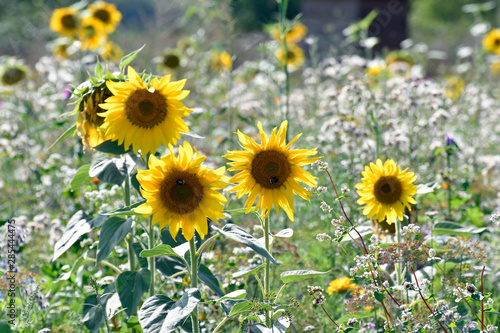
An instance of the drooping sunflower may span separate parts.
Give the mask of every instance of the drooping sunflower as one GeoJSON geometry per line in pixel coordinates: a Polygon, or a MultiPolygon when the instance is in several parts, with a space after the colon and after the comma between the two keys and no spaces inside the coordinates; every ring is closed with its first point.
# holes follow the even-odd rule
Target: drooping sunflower
{"type": "MultiPolygon", "coordinates": [[[[297,22],[292,25],[290,29],[286,34],[285,38],[287,43],[297,43],[305,37],[307,33],[307,28],[302,22],[297,22]]],[[[277,41],[281,43],[282,42],[281,33],[279,26],[274,26],[269,32],[272,38],[277,41]]]]}
{"type": "Polygon", "coordinates": [[[91,17],[93,17],[98,23],[97,28],[102,31],[106,33],[112,33],[116,28],[122,17],[121,13],[117,10],[115,5],[102,1],[97,1],[97,2],[88,6],[88,9],[91,17]]]}
{"type": "Polygon", "coordinates": [[[500,29],[493,29],[487,34],[486,34],[483,40],[483,48],[488,52],[495,54],[500,55],[500,29]]]}
{"type": "Polygon", "coordinates": [[[184,146],[179,146],[177,158],[174,154],[173,146],[169,145],[170,153],[159,160],[152,154],[149,160],[149,170],[138,170],[137,178],[141,186],[141,192],[147,202],[137,207],[134,211],[146,217],[153,215],[152,224],[159,223],[160,230],[168,226],[174,240],[178,232],[182,227],[182,233],[187,240],[192,239],[195,229],[202,239],[208,232],[207,217],[216,222],[218,218],[224,218],[222,204],[228,200],[218,191],[226,187],[227,183],[223,181],[225,169],[224,167],[215,170],[200,166],[206,157],[200,156],[198,152],[194,154],[192,146],[188,142],[184,142],[184,146]]]}
{"type": "Polygon", "coordinates": [[[260,209],[262,217],[267,217],[273,206],[279,215],[279,206],[286,212],[289,218],[293,221],[293,198],[294,192],[307,201],[310,194],[298,182],[311,186],[316,186],[316,179],[308,172],[301,168],[315,161],[320,157],[309,157],[317,153],[316,149],[290,149],[291,145],[302,135],[297,136],[286,145],[285,141],[288,121],[283,121],[278,131],[274,127],[270,139],[265,133],[259,121],[258,125],[261,141],[260,145],[238,130],[237,134],[241,145],[244,150],[240,151],[229,151],[224,157],[231,160],[229,171],[240,171],[231,178],[229,182],[240,183],[230,191],[236,191],[238,199],[244,195],[249,194],[245,204],[247,214],[257,198],[256,210],[260,209]]]}
{"type": "Polygon", "coordinates": [[[176,144],[181,137],[180,132],[188,132],[189,128],[182,118],[188,116],[192,111],[183,105],[180,100],[184,99],[189,94],[189,90],[182,90],[187,80],[171,81],[170,74],[159,79],[154,77],[149,84],[143,81],[133,68],[128,66],[128,82],[118,82],[106,81],[107,86],[114,96],[109,97],[100,107],[108,111],[101,116],[106,116],[102,127],[106,134],[111,136],[113,141],[118,140],[119,145],[123,144],[126,150],[132,145],[134,154],[141,150],[143,158],[148,152],[154,154],[161,144],[165,145],[176,144]]]}
{"type": "Polygon", "coordinates": [[[335,292],[345,292],[350,290],[351,291],[355,290],[357,287],[356,283],[351,284],[350,282],[350,278],[348,277],[342,277],[331,281],[326,291],[329,295],[333,294],[335,292]]]}
{"type": "MultiPolygon", "coordinates": [[[[300,68],[303,64],[305,60],[303,49],[298,46],[294,44],[288,44],[287,47],[287,65],[292,69],[296,69],[300,68]]],[[[285,61],[285,54],[284,50],[281,46],[276,52],[276,56],[280,64],[283,64],[285,61]]]]}
{"type": "Polygon", "coordinates": [[[103,32],[98,29],[98,21],[90,17],[84,19],[80,28],[78,31],[78,36],[81,43],[81,48],[84,50],[89,50],[94,51],[103,45],[106,41],[106,36],[103,32]]]}
{"type": "Polygon", "coordinates": [[[73,37],[77,33],[79,28],[80,14],[77,10],[71,7],[67,7],[54,10],[50,22],[50,28],[55,32],[69,37],[73,37]]]}
{"type": "Polygon", "coordinates": [[[370,162],[370,167],[365,166],[365,171],[362,172],[363,177],[360,183],[356,184],[357,192],[360,196],[357,203],[361,205],[366,205],[362,213],[369,218],[373,218],[379,221],[386,219],[389,224],[393,223],[396,219],[403,220],[403,215],[405,207],[411,210],[410,204],[417,204],[412,196],[416,194],[416,185],[413,184],[417,177],[413,172],[407,172],[407,169],[400,170],[401,166],[397,165],[394,160],[390,159],[383,164],[379,158],[375,164],[370,162]]]}
{"type": "Polygon", "coordinates": [[[2,85],[11,86],[16,84],[20,82],[25,79],[28,75],[28,69],[23,63],[19,61],[12,57],[6,64],[0,66],[0,80],[2,85]]]}

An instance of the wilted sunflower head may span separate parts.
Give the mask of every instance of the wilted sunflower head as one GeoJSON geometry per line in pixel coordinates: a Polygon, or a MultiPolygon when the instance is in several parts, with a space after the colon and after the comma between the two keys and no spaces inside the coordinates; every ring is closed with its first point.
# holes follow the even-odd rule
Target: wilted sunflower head
{"type": "Polygon", "coordinates": [[[80,19],[80,13],[75,8],[71,7],[67,7],[54,10],[50,22],[50,27],[54,32],[70,37],[74,37],[77,32],[78,32],[80,19]]]}
{"type": "Polygon", "coordinates": [[[20,60],[16,58],[12,57],[0,57],[0,80],[2,85],[9,86],[14,85],[22,81],[28,77],[29,71],[28,67],[20,60]]]}
{"type": "Polygon", "coordinates": [[[360,198],[357,203],[361,205],[366,205],[362,213],[369,218],[373,218],[379,221],[386,221],[390,224],[394,223],[396,219],[403,220],[403,214],[405,211],[405,206],[408,210],[412,210],[410,204],[417,204],[412,196],[416,194],[416,185],[413,184],[417,177],[413,172],[407,172],[407,169],[400,170],[401,166],[397,165],[392,159],[387,160],[383,165],[379,158],[375,164],[370,162],[370,166],[365,166],[365,170],[362,173],[363,177],[360,183],[356,184],[360,198]]]}
{"type": "Polygon", "coordinates": [[[102,1],[97,1],[97,2],[88,6],[89,14],[92,18],[96,20],[97,24],[97,29],[106,33],[112,33],[116,28],[122,17],[121,13],[117,10],[115,5],[102,1]]]}

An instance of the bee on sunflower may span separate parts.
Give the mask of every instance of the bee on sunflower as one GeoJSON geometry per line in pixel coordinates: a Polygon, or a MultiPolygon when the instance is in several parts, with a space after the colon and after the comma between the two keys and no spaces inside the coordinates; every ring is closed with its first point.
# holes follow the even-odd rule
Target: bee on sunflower
{"type": "Polygon", "coordinates": [[[413,183],[417,177],[413,172],[407,172],[408,169],[401,170],[401,166],[397,165],[394,160],[390,159],[383,164],[379,158],[375,164],[371,162],[369,167],[365,165],[365,169],[362,173],[363,177],[360,183],[356,184],[357,192],[361,198],[356,202],[360,205],[366,205],[362,214],[381,222],[386,220],[389,225],[393,223],[398,219],[402,221],[405,208],[411,210],[410,204],[416,204],[415,198],[411,197],[417,193],[416,187],[413,183]]]}
{"type": "Polygon", "coordinates": [[[230,182],[239,184],[230,190],[236,192],[238,198],[248,194],[245,204],[247,213],[249,213],[255,201],[257,200],[256,210],[260,210],[262,216],[267,218],[273,206],[279,215],[279,206],[285,211],[289,218],[293,221],[294,201],[294,193],[309,201],[310,193],[304,189],[300,182],[310,186],[317,186],[316,179],[301,167],[315,162],[320,157],[310,157],[317,153],[317,149],[290,149],[292,144],[301,136],[301,133],[288,143],[285,142],[288,122],[284,120],[279,129],[273,128],[270,139],[262,128],[262,124],[257,122],[261,140],[260,144],[238,130],[237,134],[241,145],[244,150],[238,151],[229,151],[224,157],[231,161],[229,171],[239,171],[230,180],[230,182]]]}

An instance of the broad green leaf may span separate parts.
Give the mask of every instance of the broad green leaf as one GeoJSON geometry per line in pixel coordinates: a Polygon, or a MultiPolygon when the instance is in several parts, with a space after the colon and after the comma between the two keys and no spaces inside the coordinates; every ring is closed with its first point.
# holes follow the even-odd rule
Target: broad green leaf
{"type": "Polygon", "coordinates": [[[198,278],[205,284],[213,291],[214,291],[216,295],[220,297],[224,295],[225,293],[221,288],[218,280],[209,269],[208,267],[202,264],[200,264],[198,272],[198,278]]]}
{"type": "Polygon", "coordinates": [[[265,263],[264,263],[250,270],[246,271],[242,271],[234,273],[232,275],[233,278],[238,278],[247,275],[251,274],[253,275],[257,274],[259,270],[265,267],[265,263]]]}
{"type": "MultiPolygon", "coordinates": [[[[171,257],[165,256],[161,257],[155,257],[156,269],[164,275],[168,277],[179,272],[187,270],[185,263],[178,257],[171,257]]],[[[141,258],[145,260],[145,258],[141,258]]]]}
{"type": "Polygon", "coordinates": [[[141,268],[147,268],[148,266],[148,264],[147,259],[140,256],[140,252],[143,251],[143,248],[140,243],[136,242],[134,242],[132,246],[137,259],[141,268]]]}
{"type": "Polygon", "coordinates": [[[228,223],[221,229],[214,225],[212,225],[213,230],[214,230],[226,237],[249,247],[262,256],[269,259],[274,264],[276,264],[276,260],[274,258],[258,240],[249,234],[242,228],[231,223],[228,223]]]}
{"type": "Polygon", "coordinates": [[[66,130],[48,149],[50,150],[52,148],[58,143],[66,139],[67,138],[74,136],[76,133],[76,124],[74,124],[74,125],[66,130]]]}
{"type": "MultiPolygon", "coordinates": [[[[12,333],[11,326],[8,322],[7,320],[0,320],[0,332],[7,333],[12,333]]],[[[6,315],[7,317],[10,315],[6,315]]],[[[13,313],[12,316],[14,316],[13,313]]]]}
{"type": "Polygon", "coordinates": [[[132,151],[130,146],[129,149],[125,149],[123,145],[119,145],[117,140],[114,141],[108,140],[93,148],[98,151],[111,154],[120,155],[127,153],[131,151],[132,151]]]}
{"type": "MultiPolygon", "coordinates": [[[[105,313],[103,309],[99,307],[99,304],[96,297],[96,294],[93,294],[85,298],[83,306],[82,320],[84,324],[91,332],[95,333],[99,331],[101,326],[105,320],[105,313]]],[[[105,309],[108,299],[111,297],[115,290],[115,283],[109,285],[105,288],[104,292],[100,297],[100,302],[105,309]]]]}
{"type": "Polygon", "coordinates": [[[82,210],[80,210],[73,215],[69,221],[63,234],[59,241],[55,244],[53,260],[55,261],[58,258],[65,252],[83,235],[89,232],[93,229],[99,227],[103,224],[106,217],[102,215],[99,215],[92,219],[82,210]]]}
{"type": "Polygon", "coordinates": [[[70,184],[70,186],[72,190],[76,190],[82,186],[90,183],[90,181],[94,178],[89,176],[90,164],[88,164],[81,167],[80,167],[74,176],[70,184]]]}
{"type": "Polygon", "coordinates": [[[194,309],[199,303],[201,299],[201,294],[199,290],[195,288],[190,288],[182,296],[180,300],[174,303],[167,297],[160,295],[156,295],[147,299],[142,306],[138,313],[140,323],[145,333],[173,332],[178,326],[181,326],[194,309]]]}
{"type": "Polygon", "coordinates": [[[189,250],[189,243],[186,243],[181,245],[174,248],[173,248],[169,245],[165,244],[159,245],[152,249],[148,250],[144,250],[139,254],[143,257],[147,258],[147,257],[170,256],[174,256],[178,257],[183,258],[185,253],[189,250]]]}
{"type": "Polygon", "coordinates": [[[75,261],[72,267],[69,272],[63,273],[58,279],[58,281],[64,280],[68,280],[71,276],[74,273],[78,270],[80,266],[84,264],[85,260],[84,256],[82,255],[75,261]]]}
{"type": "Polygon", "coordinates": [[[441,222],[436,222],[432,230],[433,235],[438,235],[461,236],[467,236],[471,234],[481,234],[487,231],[487,227],[479,228],[465,225],[446,221],[441,222]]]}
{"type": "Polygon", "coordinates": [[[132,218],[125,219],[118,217],[114,216],[107,219],[103,225],[99,235],[99,240],[97,252],[97,259],[96,264],[100,263],[102,260],[106,259],[113,250],[115,246],[124,240],[126,236],[130,231],[132,226],[132,218]]]}
{"type": "Polygon", "coordinates": [[[130,317],[136,310],[141,300],[143,294],[149,289],[151,274],[148,269],[143,268],[138,271],[127,271],[120,274],[116,281],[116,288],[122,305],[125,309],[127,316],[130,317]]]}
{"type": "Polygon", "coordinates": [[[128,329],[131,329],[142,330],[139,322],[139,318],[136,316],[132,316],[127,320],[126,324],[128,329]]]}
{"type": "Polygon", "coordinates": [[[233,317],[242,314],[251,312],[251,306],[249,301],[248,300],[240,299],[228,299],[221,301],[220,304],[222,308],[228,317],[233,317]]]}
{"type": "Polygon", "coordinates": [[[136,164],[137,159],[134,159],[128,155],[125,155],[120,158],[116,158],[100,157],[93,161],[89,170],[89,177],[96,177],[100,180],[109,183],[118,185],[122,185],[125,179],[136,164]]]}
{"type": "Polygon", "coordinates": [[[293,271],[282,272],[280,276],[282,281],[286,284],[294,282],[303,280],[309,278],[321,275],[328,273],[329,272],[321,272],[310,270],[297,270],[293,271]]]}
{"type": "Polygon", "coordinates": [[[245,298],[247,294],[246,290],[240,289],[242,290],[237,290],[227,294],[223,296],[216,301],[216,304],[218,304],[222,301],[223,301],[227,299],[243,299],[245,298]]]}
{"type": "Polygon", "coordinates": [[[126,207],[120,208],[110,212],[102,213],[102,215],[109,216],[124,216],[135,215],[142,216],[141,214],[137,213],[134,212],[134,209],[143,204],[147,201],[144,200],[139,202],[138,202],[126,207]]]}
{"type": "Polygon", "coordinates": [[[119,67],[121,73],[124,73],[124,68],[133,61],[138,54],[145,46],[144,44],[142,47],[126,55],[120,60],[119,67]]]}

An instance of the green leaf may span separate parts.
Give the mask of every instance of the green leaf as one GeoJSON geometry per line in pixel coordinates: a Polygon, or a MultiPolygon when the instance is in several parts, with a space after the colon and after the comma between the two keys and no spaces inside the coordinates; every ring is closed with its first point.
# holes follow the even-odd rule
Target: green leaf
{"type": "MultiPolygon", "coordinates": [[[[161,257],[155,257],[156,269],[158,270],[164,275],[168,277],[172,276],[174,274],[178,273],[182,271],[187,271],[186,264],[178,257],[172,257],[165,256],[161,257]]],[[[148,260],[143,258],[141,259],[148,260]]]]}
{"type": "Polygon", "coordinates": [[[90,163],[81,167],[80,167],[74,176],[70,184],[70,188],[73,190],[76,190],[82,186],[87,184],[94,178],[89,176],[90,163]]]}
{"type": "Polygon", "coordinates": [[[106,217],[102,215],[99,215],[92,219],[82,210],[80,210],[73,215],[69,221],[64,232],[62,236],[59,240],[55,245],[54,250],[54,254],[53,259],[54,261],[65,252],[83,235],[89,232],[93,229],[99,227],[103,224],[106,217]]]}
{"type": "Polygon", "coordinates": [[[471,234],[481,234],[487,231],[487,227],[479,228],[469,226],[465,226],[462,224],[446,221],[442,221],[440,222],[436,222],[432,230],[433,235],[438,235],[461,236],[467,236],[471,234]]]}
{"type": "Polygon", "coordinates": [[[115,246],[124,240],[126,236],[130,231],[132,226],[132,218],[125,219],[118,217],[114,216],[107,219],[104,223],[100,232],[99,236],[99,240],[97,252],[96,264],[100,263],[102,260],[106,259],[113,250],[115,246]]]}
{"type": "Polygon", "coordinates": [[[119,145],[117,140],[114,141],[108,140],[93,148],[99,151],[105,153],[113,154],[117,155],[121,155],[132,151],[131,147],[128,148],[130,149],[125,149],[123,145],[119,145]]]}
{"type": "Polygon", "coordinates": [[[384,297],[383,293],[378,292],[374,292],[374,297],[375,295],[376,300],[382,303],[384,299],[384,297]]]}
{"type": "MultiPolygon", "coordinates": [[[[99,307],[99,304],[96,297],[96,294],[93,294],[85,298],[83,306],[82,320],[84,324],[91,332],[95,333],[99,331],[101,326],[105,320],[105,313],[103,309],[99,307]]],[[[100,301],[103,307],[106,308],[107,300],[111,297],[115,290],[115,284],[113,283],[106,287],[102,296],[100,296],[100,301]]]]}
{"type": "Polygon", "coordinates": [[[492,311],[484,311],[487,313],[492,313],[498,315],[496,316],[500,316],[500,312],[492,311]]]}
{"type": "Polygon", "coordinates": [[[102,79],[104,75],[104,70],[98,58],[97,59],[97,60],[95,68],[95,75],[97,79],[102,79]]]}
{"type": "Polygon", "coordinates": [[[66,139],[66,138],[73,137],[76,133],[76,122],[72,127],[68,128],[55,142],[48,148],[49,150],[55,146],[58,143],[66,139]]]}
{"type": "Polygon", "coordinates": [[[144,44],[142,47],[126,55],[120,60],[119,67],[121,73],[124,73],[124,68],[133,61],[138,54],[145,46],[144,44]]]}
{"type": "Polygon", "coordinates": [[[249,247],[262,256],[269,259],[274,264],[276,264],[276,260],[274,258],[258,240],[249,234],[243,229],[236,225],[231,223],[228,223],[221,229],[212,224],[213,229],[221,234],[226,237],[249,247]]]}
{"type": "Polygon", "coordinates": [[[77,271],[79,267],[83,265],[85,261],[85,259],[82,254],[75,262],[69,272],[64,273],[56,280],[59,281],[64,280],[68,280],[71,276],[71,275],[77,271]]]}
{"type": "Polygon", "coordinates": [[[216,304],[218,304],[222,301],[223,301],[227,299],[243,299],[245,298],[247,294],[246,290],[240,289],[242,290],[237,290],[227,294],[223,296],[216,301],[216,304]]]}
{"type": "Polygon", "coordinates": [[[118,185],[122,185],[125,179],[136,164],[137,160],[135,160],[128,155],[125,155],[120,158],[114,158],[102,157],[98,158],[93,161],[89,170],[89,177],[96,177],[101,181],[109,183],[118,185]]]}
{"type": "Polygon", "coordinates": [[[228,317],[232,317],[251,312],[251,304],[248,300],[240,299],[228,299],[221,301],[220,304],[222,308],[228,317]]]}
{"type": "MultiPolygon", "coordinates": [[[[12,331],[10,325],[7,320],[0,320],[0,331],[4,333],[12,333],[12,331]]],[[[10,315],[5,315],[8,316],[10,315]]],[[[12,316],[14,316],[13,314],[12,316]]]]}
{"type": "Polygon", "coordinates": [[[181,258],[183,258],[185,253],[189,250],[189,243],[185,243],[181,245],[174,248],[173,248],[169,245],[165,244],[159,245],[152,249],[148,250],[144,250],[140,253],[141,257],[145,257],[145,258],[149,257],[168,256],[173,256],[181,258]]]}
{"type": "Polygon", "coordinates": [[[282,272],[280,276],[282,281],[286,284],[293,282],[300,281],[309,278],[321,275],[328,273],[329,272],[321,272],[310,270],[297,270],[293,271],[282,272]]]}
{"type": "Polygon", "coordinates": [[[443,147],[441,147],[434,150],[434,156],[440,155],[441,153],[445,152],[446,149],[443,147]]]}
{"type": "Polygon", "coordinates": [[[129,206],[120,208],[110,212],[102,213],[102,215],[109,216],[127,216],[132,215],[141,216],[143,215],[135,212],[134,213],[134,209],[143,204],[147,201],[145,200],[133,204],[129,206]]]}
{"type": "Polygon", "coordinates": [[[143,268],[138,271],[127,271],[120,274],[116,281],[116,287],[122,306],[123,306],[128,317],[135,313],[143,295],[148,289],[150,284],[151,272],[147,269],[143,268]]]}
{"type": "Polygon", "coordinates": [[[173,332],[173,331],[184,322],[201,300],[201,294],[199,290],[195,288],[190,288],[182,296],[180,300],[174,303],[172,300],[165,296],[161,295],[156,295],[149,298],[145,301],[138,313],[139,321],[145,333],[173,332]]]}
{"type": "Polygon", "coordinates": [[[140,331],[138,332],[142,331],[139,321],[139,320],[137,316],[132,316],[127,320],[126,324],[128,329],[135,329],[140,331]]]}
{"type": "Polygon", "coordinates": [[[258,271],[264,267],[265,267],[265,263],[250,270],[246,271],[242,271],[234,273],[232,275],[233,278],[237,278],[248,275],[250,274],[255,275],[259,272],[258,271]]]}
{"type": "Polygon", "coordinates": [[[289,327],[291,323],[287,317],[281,317],[276,321],[272,324],[272,328],[268,328],[262,324],[258,323],[251,326],[251,331],[255,333],[285,333],[289,327]]]}
{"type": "Polygon", "coordinates": [[[141,267],[142,268],[147,268],[148,266],[148,264],[147,259],[140,256],[140,252],[144,249],[143,248],[140,243],[136,242],[134,242],[132,246],[137,259],[138,259],[139,264],[141,267]]]}
{"type": "Polygon", "coordinates": [[[198,278],[205,284],[213,291],[214,291],[216,295],[220,297],[224,295],[225,293],[221,288],[218,280],[209,269],[208,267],[202,264],[200,264],[198,274],[198,278]]]}
{"type": "Polygon", "coordinates": [[[293,229],[289,228],[287,228],[278,232],[278,233],[272,236],[276,237],[283,238],[288,238],[293,236],[293,229]]]}

